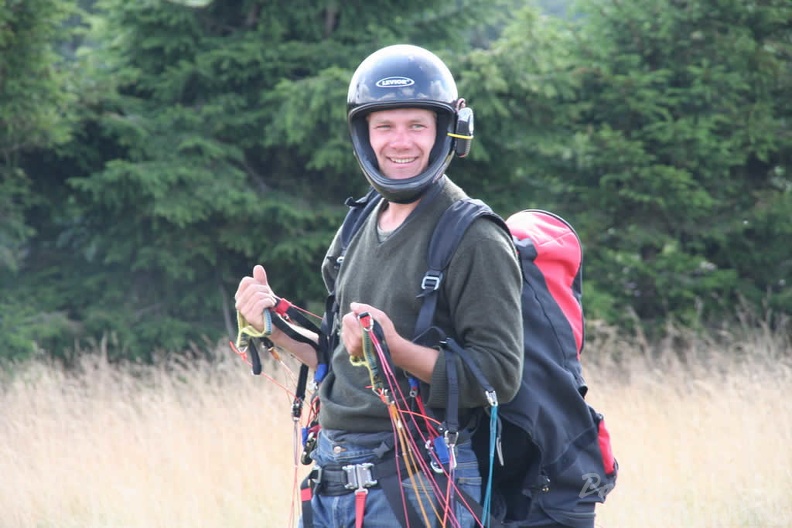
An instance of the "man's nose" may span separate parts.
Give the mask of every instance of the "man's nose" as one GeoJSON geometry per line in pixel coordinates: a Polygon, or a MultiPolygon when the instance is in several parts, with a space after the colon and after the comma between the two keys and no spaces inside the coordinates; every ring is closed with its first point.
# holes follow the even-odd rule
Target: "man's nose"
{"type": "Polygon", "coordinates": [[[391,139],[391,146],[405,146],[409,145],[410,141],[409,130],[406,128],[398,128],[394,130],[394,133],[391,139]]]}

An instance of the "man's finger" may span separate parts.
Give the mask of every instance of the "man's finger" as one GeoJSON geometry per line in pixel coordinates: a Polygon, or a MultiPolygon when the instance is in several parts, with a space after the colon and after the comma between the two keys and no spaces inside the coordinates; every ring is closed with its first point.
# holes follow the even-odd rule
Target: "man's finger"
{"type": "Polygon", "coordinates": [[[268,284],[267,277],[265,270],[262,265],[256,265],[253,270],[253,278],[258,282],[262,284],[268,284]]]}
{"type": "Polygon", "coordinates": [[[364,312],[370,312],[373,316],[375,311],[379,311],[373,307],[367,304],[355,302],[351,302],[350,305],[350,311],[357,316],[364,312]]]}

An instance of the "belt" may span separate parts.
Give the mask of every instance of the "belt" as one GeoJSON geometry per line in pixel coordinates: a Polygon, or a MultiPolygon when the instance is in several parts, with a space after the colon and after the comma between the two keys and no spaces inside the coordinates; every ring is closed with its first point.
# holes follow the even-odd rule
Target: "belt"
{"type": "MultiPolygon", "coordinates": [[[[355,492],[356,514],[356,527],[361,526],[365,511],[365,499],[369,488],[378,487],[383,491],[393,509],[400,526],[423,526],[425,521],[412,506],[405,509],[403,505],[402,486],[399,477],[406,474],[406,467],[402,458],[391,455],[374,463],[352,464],[348,465],[330,464],[323,466],[314,466],[309,474],[303,481],[301,487],[301,497],[304,527],[313,528],[313,512],[311,504],[312,495],[338,496],[355,492]]],[[[460,490],[458,496],[475,508],[477,499],[470,497],[460,490]]],[[[441,481],[446,476],[440,472],[437,476],[441,481]]],[[[481,507],[478,505],[477,516],[481,515],[481,507]]],[[[443,488],[448,484],[441,484],[443,488]]],[[[437,471],[441,468],[433,468],[437,471]]]]}
{"type": "Polygon", "coordinates": [[[307,478],[315,493],[330,496],[343,495],[361,489],[371,488],[380,484],[380,480],[397,473],[399,468],[394,456],[389,458],[372,463],[352,464],[343,466],[334,464],[322,466],[314,466],[307,478]]]}

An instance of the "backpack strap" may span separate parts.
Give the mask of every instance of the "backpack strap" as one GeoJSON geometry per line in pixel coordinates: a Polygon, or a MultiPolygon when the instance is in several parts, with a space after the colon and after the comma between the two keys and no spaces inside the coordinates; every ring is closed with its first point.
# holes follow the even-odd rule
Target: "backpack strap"
{"type": "MultiPolygon", "coordinates": [[[[497,416],[497,394],[475,361],[462,346],[444,334],[442,330],[433,325],[441,285],[446,271],[464,235],[475,220],[484,217],[494,222],[511,237],[507,224],[481,200],[466,198],[453,203],[443,214],[437,224],[431,238],[427,254],[428,268],[422,280],[420,296],[423,300],[414,331],[414,342],[428,346],[442,345],[442,349],[447,356],[446,363],[449,388],[443,427],[448,435],[455,440],[459,431],[459,401],[458,374],[453,356],[458,356],[470,372],[477,380],[486,395],[492,410],[490,416],[490,429],[496,432],[500,430],[499,420],[497,416]]],[[[478,501],[467,501],[477,518],[487,520],[485,525],[495,528],[505,526],[491,514],[491,481],[489,481],[483,504],[478,501]]],[[[490,439],[490,476],[492,473],[492,463],[496,444],[500,444],[499,432],[496,438],[490,439]]]]}
{"type": "Polygon", "coordinates": [[[367,218],[381,200],[381,197],[372,187],[364,197],[358,199],[348,198],[344,203],[350,208],[342,225],[340,235],[341,247],[341,251],[335,266],[340,266],[349,244],[354,236],[360,229],[367,218]]]}
{"type": "Polygon", "coordinates": [[[465,198],[455,202],[443,213],[436,226],[429,244],[427,259],[428,268],[421,282],[421,292],[418,297],[424,300],[415,325],[413,336],[417,339],[428,331],[432,326],[438,300],[440,287],[446,271],[455,252],[468,228],[478,217],[486,217],[494,221],[508,233],[508,229],[501,217],[494,213],[490,207],[478,199],[465,198]]]}
{"type": "MultiPolygon", "coordinates": [[[[367,218],[381,200],[381,196],[372,188],[360,199],[349,198],[344,202],[349,208],[341,227],[339,237],[341,246],[340,251],[333,265],[338,270],[342,263],[349,244],[354,236],[360,229],[367,218]]],[[[338,308],[334,284],[325,301],[325,308],[319,332],[319,345],[317,353],[318,362],[313,381],[318,385],[328,373],[330,356],[337,343],[337,337],[332,333],[338,308]]]]}
{"type": "MultiPolygon", "coordinates": [[[[485,217],[493,221],[509,234],[508,228],[502,218],[492,211],[490,207],[479,199],[465,198],[455,202],[444,211],[435,228],[429,244],[427,256],[428,269],[421,282],[421,293],[417,296],[423,300],[414,330],[414,342],[428,346],[443,344],[446,351],[459,356],[484,389],[490,399],[495,397],[493,388],[476,364],[463,348],[445,335],[441,330],[433,325],[434,318],[439,297],[439,291],[446,271],[464,235],[475,220],[481,217],[485,217]]],[[[452,389],[447,404],[447,420],[451,420],[450,425],[454,425],[458,412],[458,394],[452,389]]]]}

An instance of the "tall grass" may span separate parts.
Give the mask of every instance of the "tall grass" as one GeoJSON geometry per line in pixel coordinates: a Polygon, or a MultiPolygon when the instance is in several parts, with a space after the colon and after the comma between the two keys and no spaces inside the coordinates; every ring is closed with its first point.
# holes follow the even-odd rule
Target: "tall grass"
{"type": "Polygon", "coordinates": [[[610,355],[596,359],[589,372],[593,387],[588,400],[605,414],[620,465],[619,483],[599,510],[598,526],[615,527],[787,528],[792,524],[792,407],[787,400],[792,382],[792,349],[787,330],[772,333],[765,324],[759,331],[739,329],[706,338],[673,335],[667,342],[655,347],[639,340],[631,344],[615,342],[610,345],[623,359],[616,365],[610,355]]]}
{"type": "MultiPolygon", "coordinates": [[[[85,356],[77,369],[69,372],[41,361],[18,366],[2,380],[0,399],[0,527],[169,527],[285,527],[294,525],[294,480],[306,470],[294,462],[291,398],[270,381],[250,375],[248,367],[223,349],[218,362],[158,367],[114,367],[107,364],[101,351],[85,356]]],[[[792,527],[792,411],[785,400],[792,380],[788,335],[762,331],[738,335],[676,340],[653,347],[638,339],[625,343],[604,332],[593,332],[586,366],[592,404],[606,416],[621,469],[618,485],[599,509],[598,527],[792,527]]]]}

